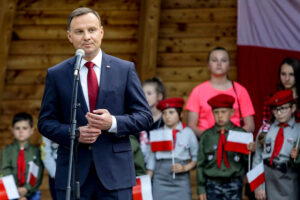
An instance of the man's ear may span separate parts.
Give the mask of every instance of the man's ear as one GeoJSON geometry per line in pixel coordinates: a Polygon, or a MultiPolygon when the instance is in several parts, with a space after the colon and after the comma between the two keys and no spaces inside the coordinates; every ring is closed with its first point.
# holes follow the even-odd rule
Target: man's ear
{"type": "Polygon", "coordinates": [[[104,35],[104,29],[102,25],[100,28],[101,40],[103,39],[104,35]]]}
{"type": "Polygon", "coordinates": [[[71,32],[69,31],[67,31],[67,37],[70,43],[74,43],[73,42],[71,35],[71,32]]]}

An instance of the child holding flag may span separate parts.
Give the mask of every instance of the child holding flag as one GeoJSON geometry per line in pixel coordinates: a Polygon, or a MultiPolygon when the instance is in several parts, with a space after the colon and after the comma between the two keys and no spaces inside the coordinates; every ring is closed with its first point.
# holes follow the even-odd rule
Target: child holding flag
{"type": "MultiPolygon", "coordinates": [[[[208,100],[208,104],[211,106],[215,121],[215,125],[211,128],[204,131],[200,139],[197,166],[197,190],[200,200],[213,200],[217,199],[240,200],[242,199],[242,192],[244,169],[247,164],[247,154],[237,153],[238,152],[227,151],[225,146],[228,135],[230,131],[246,132],[241,128],[233,125],[233,123],[229,120],[234,113],[233,105],[235,100],[231,95],[221,94],[213,97],[208,100]]],[[[250,150],[254,151],[255,147],[255,142],[244,144],[248,154],[250,150]]],[[[250,134],[248,133],[239,133],[242,134],[250,134]]]]}
{"type": "Polygon", "coordinates": [[[168,98],[158,103],[157,108],[162,111],[162,116],[165,126],[157,130],[150,131],[150,143],[152,152],[147,165],[148,172],[153,178],[153,200],[186,200],[191,199],[192,195],[190,184],[190,176],[189,171],[195,167],[197,158],[198,143],[195,135],[193,131],[181,122],[182,114],[182,109],[185,101],[181,98],[168,98]]]}
{"type": "Polygon", "coordinates": [[[265,184],[263,184],[255,190],[255,197],[259,200],[269,199],[276,200],[298,200],[298,190],[299,186],[298,179],[298,171],[293,167],[295,160],[299,160],[297,153],[292,151],[296,146],[298,142],[300,130],[300,124],[295,122],[293,114],[295,112],[296,108],[292,90],[282,90],[277,92],[268,100],[267,105],[270,106],[272,113],[276,120],[272,123],[270,128],[264,138],[257,142],[262,144],[257,146],[253,162],[253,167],[259,164],[263,161],[264,165],[265,184]]]}
{"type": "Polygon", "coordinates": [[[33,124],[33,120],[31,115],[27,113],[19,113],[14,116],[12,122],[12,126],[11,130],[13,134],[15,139],[13,144],[9,145],[4,148],[2,152],[1,165],[1,171],[3,176],[9,175],[13,175],[18,188],[18,191],[20,196],[20,200],[40,200],[40,192],[37,190],[42,182],[43,169],[43,165],[41,160],[39,148],[33,146],[29,143],[29,139],[34,131],[33,124]]]}

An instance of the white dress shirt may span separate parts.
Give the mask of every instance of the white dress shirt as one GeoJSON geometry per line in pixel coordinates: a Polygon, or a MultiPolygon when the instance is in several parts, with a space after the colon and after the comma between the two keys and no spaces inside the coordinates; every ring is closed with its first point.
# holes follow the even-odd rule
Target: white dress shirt
{"type": "MultiPolygon", "coordinates": [[[[88,61],[83,58],[81,62],[80,71],[80,81],[82,88],[84,96],[88,110],[89,110],[89,101],[88,90],[87,79],[88,69],[85,65],[88,61]]],[[[96,57],[90,61],[93,62],[95,64],[93,68],[95,72],[97,78],[98,86],[100,83],[101,70],[102,58],[102,53],[101,48],[100,50],[96,57]]],[[[108,131],[116,133],[117,131],[117,124],[115,116],[112,116],[112,125],[108,131]]]]}

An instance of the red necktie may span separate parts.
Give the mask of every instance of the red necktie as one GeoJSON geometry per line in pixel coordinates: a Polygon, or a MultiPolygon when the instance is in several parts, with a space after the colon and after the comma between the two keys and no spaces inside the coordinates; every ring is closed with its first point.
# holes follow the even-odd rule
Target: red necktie
{"type": "Polygon", "coordinates": [[[172,130],[173,140],[173,149],[175,149],[176,141],[176,135],[178,131],[179,133],[179,130],[178,129],[174,129],[172,130]]]}
{"type": "Polygon", "coordinates": [[[88,69],[87,80],[88,90],[89,102],[90,112],[93,112],[94,108],[95,109],[98,93],[99,88],[96,74],[93,68],[95,64],[92,62],[88,62],[84,64],[88,69]]]}
{"type": "Polygon", "coordinates": [[[274,158],[278,156],[283,145],[284,139],[284,128],[288,126],[290,126],[286,123],[279,123],[278,126],[280,127],[275,140],[275,143],[272,155],[270,159],[270,165],[272,165],[273,161],[274,158]]]}
{"type": "Polygon", "coordinates": [[[25,170],[26,166],[25,159],[24,149],[20,149],[17,162],[18,172],[18,174],[19,186],[23,186],[25,182],[25,170]]]}
{"type": "MultiPolygon", "coordinates": [[[[173,141],[173,149],[175,149],[176,141],[176,134],[180,131],[177,129],[172,129],[173,141]]],[[[181,122],[182,124],[183,130],[186,126],[185,123],[181,122]]]]}
{"type": "MultiPolygon", "coordinates": [[[[218,141],[217,156],[217,162],[218,168],[220,168],[222,160],[223,154],[223,148],[225,147],[226,139],[225,134],[225,130],[219,130],[220,134],[219,143],[218,141]]],[[[229,163],[227,159],[227,154],[225,150],[224,152],[224,162],[227,167],[227,168],[231,168],[230,167],[229,163]]]]}

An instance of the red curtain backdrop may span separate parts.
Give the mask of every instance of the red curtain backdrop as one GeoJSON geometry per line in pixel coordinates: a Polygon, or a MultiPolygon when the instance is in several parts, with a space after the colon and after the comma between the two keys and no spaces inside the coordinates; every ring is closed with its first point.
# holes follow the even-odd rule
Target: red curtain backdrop
{"type": "Polygon", "coordinates": [[[238,0],[238,48],[237,50],[238,82],[247,88],[253,102],[256,112],[255,119],[256,133],[260,126],[262,121],[262,115],[264,99],[270,94],[276,90],[277,86],[279,65],[285,57],[294,57],[300,59],[300,2],[275,0],[271,1],[253,0],[238,0]]]}

